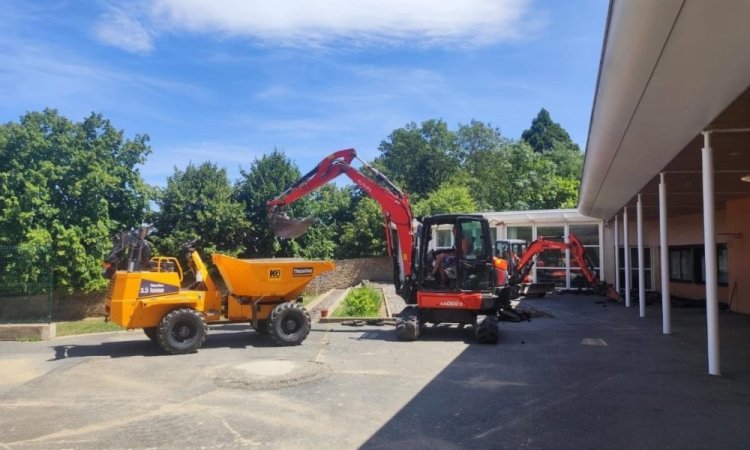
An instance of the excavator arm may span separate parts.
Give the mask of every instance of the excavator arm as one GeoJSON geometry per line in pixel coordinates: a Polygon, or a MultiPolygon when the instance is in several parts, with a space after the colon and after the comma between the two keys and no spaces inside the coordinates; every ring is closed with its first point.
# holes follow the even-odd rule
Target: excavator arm
{"type": "Polygon", "coordinates": [[[301,235],[313,222],[301,225],[283,214],[281,208],[289,205],[320,188],[340,175],[344,174],[379,204],[383,212],[389,253],[394,261],[394,281],[399,292],[407,279],[411,278],[412,272],[411,256],[413,239],[411,230],[413,216],[407,195],[399,189],[383,174],[360,159],[362,166],[372,175],[368,176],[350,164],[357,157],[355,149],[344,149],[333,153],[325,158],[312,170],[301,178],[280,195],[268,202],[270,221],[277,235],[288,238],[289,234],[283,228],[290,226],[296,229],[294,235],[301,235]]]}
{"type": "Polygon", "coordinates": [[[612,286],[600,280],[596,273],[594,266],[587,254],[583,245],[579,238],[573,234],[568,235],[568,242],[553,241],[542,237],[532,242],[518,263],[516,273],[511,275],[511,283],[520,283],[528,276],[535,262],[538,255],[549,250],[570,250],[570,256],[576,262],[580,269],[583,276],[595,292],[617,301],[620,301],[620,296],[612,286]]]}

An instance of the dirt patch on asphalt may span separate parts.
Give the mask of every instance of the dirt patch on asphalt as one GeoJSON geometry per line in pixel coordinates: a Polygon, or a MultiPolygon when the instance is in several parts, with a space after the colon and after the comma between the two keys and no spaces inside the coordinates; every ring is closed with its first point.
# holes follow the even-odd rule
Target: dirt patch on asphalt
{"type": "Polygon", "coordinates": [[[323,363],[308,361],[271,360],[259,360],[233,365],[223,365],[211,370],[209,374],[215,385],[224,388],[254,390],[278,390],[327,378],[331,372],[329,367],[323,363]]]}

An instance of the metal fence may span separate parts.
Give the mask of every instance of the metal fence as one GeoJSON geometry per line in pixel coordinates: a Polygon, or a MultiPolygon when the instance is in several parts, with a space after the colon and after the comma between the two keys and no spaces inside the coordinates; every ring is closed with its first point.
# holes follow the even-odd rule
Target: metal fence
{"type": "Polygon", "coordinates": [[[53,284],[50,249],[46,247],[28,246],[0,246],[0,323],[50,323],[52,314],[52,290],[53,284]]]}

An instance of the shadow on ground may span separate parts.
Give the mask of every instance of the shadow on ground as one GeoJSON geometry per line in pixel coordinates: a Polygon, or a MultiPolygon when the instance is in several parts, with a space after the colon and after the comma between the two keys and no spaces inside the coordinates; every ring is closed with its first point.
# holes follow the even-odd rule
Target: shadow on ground
{"type": "MultiPolygon", "coordinates": [[[[723,349],[724,377],[706,375],[705,350],[705,315],[701,310],[672,310],[674,335],[661,335],[660,305],[649,306],[647,318],[639,319],[637,308],[598,304],[590,297],[562,296],[529,302],[553,313],[557,319],[541,318],[529,323],[501,323],[502,341],[495,351],[489,351],[487,346],[470,345],[364,444],[363,448],[720,448],[747,448],[750,436],[746,413],[750,410],[750,353],[746,349],[750,338],[750,317],[727,313],[721,314],[723,349]]],[[[438,339],[459,334],[461,330],[437,330],[438,339]]]]}
{"type": "MultiPolygon", "coordinates": [[[[132,340],[124,341],[103,342],[98,344],[67,344],[53,346],[54,356],[50,361],[55,361],[60,359],[99,356],[107,356],[113,358],[144,356],[148,357],[159,356],[171,356],[163,351],[154,343],[145,337],[137,336],[134,332],[132,340]]],[[[199,351],[206,349],[219,348],[227,348],[244,349],[249,347],[258,348],[275,347],[279,346],[271,338],[260,334],[248,329],[247,325],[242,326],[236,325],[224,325],[220,327],[212,327],[209,331],[206,341],[199,351]]]]}

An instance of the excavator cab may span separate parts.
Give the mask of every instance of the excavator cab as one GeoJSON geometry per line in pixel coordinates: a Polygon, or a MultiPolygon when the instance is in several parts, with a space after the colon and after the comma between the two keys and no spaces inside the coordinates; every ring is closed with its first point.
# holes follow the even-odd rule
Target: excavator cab
{"type": "Polygon", "coordinates": [[[489,228],[486,220],[480,216],[438,215],[423,218],[416,241],[418,256],[415,262],[417,269],[417,283],[421,289],[436,291],[470,292],[481,291],[490,291],[494,288],[492,259],[493,259],[489,228]]]}

